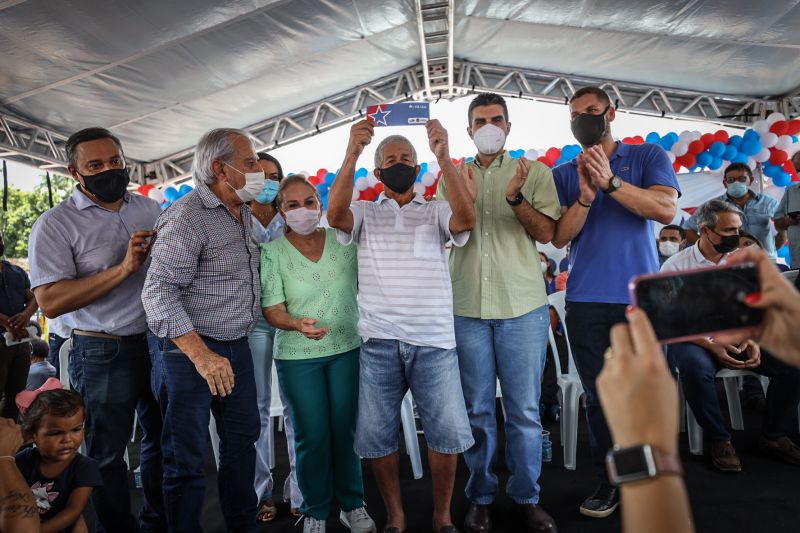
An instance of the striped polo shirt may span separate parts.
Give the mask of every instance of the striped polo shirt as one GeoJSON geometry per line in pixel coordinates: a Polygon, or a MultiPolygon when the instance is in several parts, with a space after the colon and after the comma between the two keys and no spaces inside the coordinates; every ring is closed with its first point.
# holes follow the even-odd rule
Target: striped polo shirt
{"type": "Polygon", "coordinates": [[[452,288],[445,245],[451,238],[456,246],[463,246],[469,240],[469,231],[450,235],[449,224],[452,213],[449,203],[442,201],[426,201],[417,193],[412,201],[400,208],[396,201],[381,194],[377,202],[359,201],[352,204],[353,224],[352,234],[336,230],[339,241],[345,245],[356,242],[358,251],[359,312],[358,332],[364,339],[373,338],[397,340],[415,345],[450,349],[455,347],[452,288]]]}

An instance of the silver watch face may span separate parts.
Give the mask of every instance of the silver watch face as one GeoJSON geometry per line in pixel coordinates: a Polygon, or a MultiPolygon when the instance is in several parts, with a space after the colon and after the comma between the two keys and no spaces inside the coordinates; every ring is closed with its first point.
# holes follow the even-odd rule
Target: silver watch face
{"type": "Polygon", "coordinates": [[[620,188],[622,184],[622,180],[617,176],[613,176],[611,180],[611,183],[614,188],[620,188]]]}

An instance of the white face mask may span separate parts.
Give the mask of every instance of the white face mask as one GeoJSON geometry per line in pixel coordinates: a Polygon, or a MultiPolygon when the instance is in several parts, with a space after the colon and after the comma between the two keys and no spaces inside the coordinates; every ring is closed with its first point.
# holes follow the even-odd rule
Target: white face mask
{"type": "Polygon", "coordinates": [[[492,155],[501,151],[505,143],[506,135],[502,129],[492,124],[487,124],[474,131],[473,140],[476,147],[481,154],[488,155],[492,155]]]}
{"type": "Polygon", "coordinates": [[[669,241],[661,241],[658,246],[660,254],[664,256],[669,257],[675,255],[679,250],[681,244],[669,241]]]}
{"type": "Polygon", "coordinates": [[[285,220],[290,229],[302,235],[310,235],[317,227],[322,214],[319,210],[304,208],[297,208],[284,213],[285,220]]]}
{"type": "Polygon", "coordinates": [[[546,273],[548,268],[548,264],[545,262],[540,262],[540,266],[542,271],[542,273],[546,273]]]}
{"type": "Polygon", "coordinates": [[[240,189],[235,189],[228,181],[227,183],[230,188],[234,190],[239,198],[245,203],[254,200],[261,192],[264,186],[265,174],[263,171],[257,172],[252,172],[244,173],[229,164],[224,163],[230,168],[244,175],[245,179],[245,185],[240,189]]]}

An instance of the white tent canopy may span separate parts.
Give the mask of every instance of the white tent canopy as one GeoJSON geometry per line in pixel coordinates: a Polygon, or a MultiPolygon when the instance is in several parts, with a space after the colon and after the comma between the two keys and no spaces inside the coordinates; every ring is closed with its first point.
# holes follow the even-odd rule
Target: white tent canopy
{"type": "Polygon", "coordinates": [[[691,116],[722,123],[743,125],[773,109],[796,115],[800,102],[792,98],[800,84],[800,8],[796,1],[690,0],[677,1],[571,0],[507,1],[475,0],[243,0],[224,2],[209,0],[61,0],[0,0],[0,156],[35,161],[54,169],[64,164],[63,139],[80,128],[96,125],[106,126],[121,138],[128,157],[140,163],[133,175],[141,182],[149,171],[163,179],[187,173],[193,144],[205,130],[222,125],[247,128],[263,148],[288,143],[353,119],[367,104],[416,98],[446,98],[481,90],[495,90],[516,96],[563,102],[578,86],[610,80],[605,86],[623,108],[656,115],[691,116]]]}

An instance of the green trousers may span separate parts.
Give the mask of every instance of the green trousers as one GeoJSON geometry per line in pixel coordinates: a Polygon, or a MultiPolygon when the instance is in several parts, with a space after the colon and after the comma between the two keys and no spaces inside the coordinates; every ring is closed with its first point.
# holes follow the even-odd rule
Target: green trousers
{"type": "Polygon", "coordinates": [[[280,385],[289,407],[295,434],[296,466],[299,487],[304,499],[301,513],[319,520],[326,520],[330,513],[331,502],[334,497],[343,511],[350,511],[364,506],[364,493],[360,458],[353,449],[358,406],[359,368],[359,349],[337,355],[304,360],[275,360],[280,385]]]}

